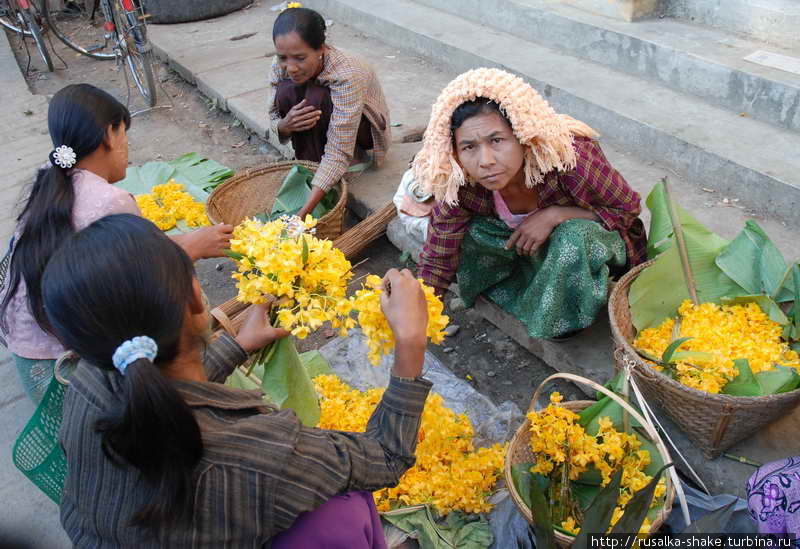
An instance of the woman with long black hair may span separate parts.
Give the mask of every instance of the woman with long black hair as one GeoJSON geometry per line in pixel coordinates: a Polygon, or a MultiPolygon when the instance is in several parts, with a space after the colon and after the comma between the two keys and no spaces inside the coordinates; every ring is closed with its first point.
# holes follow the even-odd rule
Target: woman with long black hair
{"type": "MultiPolygon", "coordinates": [[[[48,126],[54,148],[49,157],[50,165],[40,169],[17,221],[17,227],[10,247],[11,259],[6,281],[0,294],[0,328],[12,353],[26,392],[36,403],[40,401],[51,379],[55,360],[66,350],[47,330],[47,320],[43,312],[40,285],[42,273],[48,260],[61,243],[71,234],[103,216],[116,213],[140,214],[134,198],[127,192],[110,184],[124,179],[128,163],[128,130],[132,121],[127,108],[106,92],[88,84],[66,86],[54,95],[48,108],[48,126]]],[[[174,238],[193,259],[221,256],[233,230],[228,224],[203,228],[174,238]]]]}
{"type": "Polygon", "coordinates": [[[431,383],[420,378],[426,344],[427,308],[421,286],[409,271],[389,271],[381,305],[397,341],[392,380],[363,434],[304,428],[293,412],[264,405],[260,391],[237,390],[221,384],[249,352],[287,333],[269,326],[265,308],[255,308],[235,341],[226,335],[207,345],[208,315],[188,256],[148,221],[132,215],[113,215],[99,220],[68,239],[49,261],[42,282],[44,309],[58,339],[82,357],[65,395],[61,441],[69,467],[61,507],[61,522],[76,547],[261,547],[270,544],[273,549],[336,548],[386,548],[371,491],[396,484],[404,472],[413,465],[420,418],[431,383]]]}

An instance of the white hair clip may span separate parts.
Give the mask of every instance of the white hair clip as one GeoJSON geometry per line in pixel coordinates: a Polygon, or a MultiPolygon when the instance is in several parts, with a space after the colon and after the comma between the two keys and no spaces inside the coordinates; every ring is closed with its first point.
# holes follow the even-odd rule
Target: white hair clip
{"type": "Polygon", "coordinates": [[[54,160],[57,165],[64,169],[72,168],[76,162],[76,155],[74,151],[71,147],[64,145],[57,147],[53,153],[54,160]]]}

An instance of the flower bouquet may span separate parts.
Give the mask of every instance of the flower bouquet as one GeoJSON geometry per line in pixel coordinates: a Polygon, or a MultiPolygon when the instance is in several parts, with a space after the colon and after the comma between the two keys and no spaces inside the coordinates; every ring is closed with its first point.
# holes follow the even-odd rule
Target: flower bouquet
{"type": "MultiPolygon", "coordinates": [[[[342,252],[334,247],[331,241],[314,236],[316,220],[308,215],[305,220],[286,216],[266,223],[256,219],[247,219],[235,228],[229,254],[237,263],[237,270],[232,276],[237,282],[238,300],[256,304],[272,301],[272,322],[301,340],[327,323],[343,337],[358,324],[367,336],[372,364],[379,363],[381,355],[391,352],[394,347],[394,339],[380,307],[381,279],[373,275],[367,277],[363,288],[348,297],[348,287],[353,278],[352,267],[342,252]]],[[[306,425],[315,426],[319,418],[319,407],[313,386],[307,374],[290,370],[289,364],[299,361],[291,338],[283,338],[258,353],[251,365],[248,375],[258,366],[263,372],[263,391],[278,406],[292,408],[306,425]]],[[[437,344],[443,340],[448,318],[442,314],[443,304],[428,287],[426,293],[429,315],[428,336],[437,344]]]]}

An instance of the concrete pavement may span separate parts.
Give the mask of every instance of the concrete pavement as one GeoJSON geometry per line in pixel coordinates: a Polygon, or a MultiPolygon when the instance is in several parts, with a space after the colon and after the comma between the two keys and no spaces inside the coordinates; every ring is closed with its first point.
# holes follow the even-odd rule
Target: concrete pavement
{"type": "MultiPolygon", "coordinates": [[[[35,410],[34,406],[23,392],[12,358],[4,348],[0,348],[0,446],[0,499],[3,503],[0,509],[0,547],[19,546],[53,549],[71,546],[60,525],[57,506],[16,469],[11,458],[12,447],[18,435],[35,410]]],[[[3,102],[0,117],[0,161],[4,174],[3,186],[0,190],[0,246],[4,255],[8,239],[13,231],[20,198],[32,180],[37,168],[45,162],[52,146],[47,129],[47,99],[31,94],[17,63],[5,32],[0,30],[0,98],[3,102]]]]}

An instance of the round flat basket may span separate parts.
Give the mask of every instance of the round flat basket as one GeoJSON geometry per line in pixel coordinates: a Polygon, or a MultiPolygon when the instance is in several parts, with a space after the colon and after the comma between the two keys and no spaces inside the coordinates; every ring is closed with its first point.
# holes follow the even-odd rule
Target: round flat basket
{"type": "MultiPolygon", "coordinates": [[[[530,420],[526,419],[524,423],[517,429],[509,444],[504,463],[504,474],[507,487],[514,503],[522,515],[529,523],[533,523],[533,517],[530,509],[519,494],[513,481],[512,468],[516,464],[533,462],[535,460],[530,444],[530,420]]],[[[534,394],[528,412],[533,411],[539,399],[539,395],[543,387],[552,379],[565,379],[589,385],[616,400],[624,407],[629,409],[634,417],[644,426],[646,422],[626,403],[618,396],[604,387],[590,380],[575,375],[557,373],[544,380],[534,394]]],[[[670,476],[665,472],[666,484],[667,488],[663,507],[651,526],[651,532],[656,532],[670,514],[675,495],[675,491],[670,476]]],[[[577,413],[595,403],[595,401],[582,400],[563,402],[560,406],[577,413]]],[[[649,437],[660,453],[664,463],[670,463],[671,459],[663,443],[657,433],[653,432],[649,437]]],[[[576,537],[564,534],[554,529],[554,534],[557,544],[561,547],[571,547],[576,537]]]]}
{"type": "MultiPolygon", "coordinates": [[[[276,195],[288,172],[296,165],[304,166],[316,172],[319,163],[293,160],[273,163],[246,169],[219,186],[209,196],[206,207],[209,219],[214,223],[227,223],[235,226],[245,219],[271,210],[276,195]]],[[[334,188],[340,194],[336,205],[318,221],[315,233],[316,237],[333,240],[342,234],[348,194],[348,183],[343,177],[334,188]]]]}
{"type": "Polygon", "coordinates": [[[650,265],[652,261],[636,267],[622,277],[614,289],[609,300],[609,316],[615,347],[615,367],[619,370],[628,366],[646,399],[662,408],[670,417],[703,452],[707,458],[713,459],[729,448],[785,414],[800,403],[800,389],[780,394],[755,397],[745,397],[703,392],[686,386],[652,368],[635,350],[632,344],[637,333],[632,321],[628,297],[630,286],[643,269],[650,265]]]}

